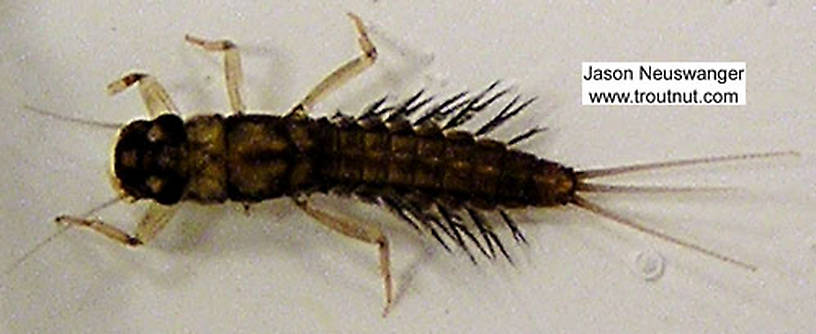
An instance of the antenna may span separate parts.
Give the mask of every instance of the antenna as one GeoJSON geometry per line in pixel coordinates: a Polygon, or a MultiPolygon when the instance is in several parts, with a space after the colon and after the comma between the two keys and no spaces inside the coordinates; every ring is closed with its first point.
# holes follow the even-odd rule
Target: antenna
{"type": "Polygon", "coordinates": [[[63,115],[41,109],[26,105],[21,106],[27,110],[37,114],[59,120],[61,121],[74,123],[104,128],[115,129],[119,129],[125,125],[121,123],[104,122],[77,118],[63,115]]]}
{"type": "MultiPolygon", "coordinates": [[[[9,274],[12,272],[29,258],[40,250],[44,246],[60,236],[71,227],[69,225],[60,225],[58,230],[47,237],[38,243],[19,258],[2,272],[4,276],[9,274]]],[[[118,196],[106,201],[82,214],[81,217],[86,218],[122,200],[123,197],[118,196]]]]}

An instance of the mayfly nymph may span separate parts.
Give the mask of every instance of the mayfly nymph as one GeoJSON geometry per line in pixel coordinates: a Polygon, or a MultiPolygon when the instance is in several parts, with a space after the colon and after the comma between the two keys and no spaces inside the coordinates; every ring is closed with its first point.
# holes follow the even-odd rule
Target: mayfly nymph
{"type": "Polygon", "coordinates": [[[579,194],[586,192],[684,191],[688,188],[617,186],[587,182],[599,177],[645,170],[721,161],[777,156],[790,152],[749,154],[665,162],[581,171],[511,148],[544,129],[534,127],[505,142],[483,138],[530,105],[534,99],[510,98],[493,118],[472,132],[457,129],[475,116],[509,94],[496,83],[475,94],[461,93],[440,101],[424,97],[422,91],[400,102],[389,105],[384,98],[373,103],[357,116],[309,117],[310,110],[328,94],[376,62],[377,53],[360,18],[349,13],[357,32],[361,54],[329,74],[287,113],[281,116],[246,113],[239,91],[242,73],[237,45],[227,40],[207,40],[187,35],[185,40],[208,51],[223,52],[227,91],[232,114],[199,115],[183,120],[168,94],[155,78],[145,73],[129,73],[107,86],[111,95],[137,83],[150,119],[133,121],[120,128],[112,159],[113,184],[120,193],[115,199],[81,216],[58,216],[57,223],[89,228],[121,243],[134,247],[150,241],[169,221],[181,201],[215,204],[233,201],[248,204],[287,196],[313,219],[346,236],[378,247],[380,272],[383,279],[386,313],[392,302],[393,291],[390,267],[389,240],[378,225],[343,218],[312,206],[309,195],[321,192],[350,197],[385,207],[416,230],[434,238],[448,251],[451,244],[461,249],[475,262],[471,246],[490,259],[500,255],[512,261],[487,214],[498,216],[517,242],[527,241],[508,211],[515,209],[575,205],[645,233],[720,260],[754,270],[754,266],[641,225],[593,204],[579,194]],[[100,209],[120,200],[149,200],[149,209],[132,234],[88,216],[100,209]]]}

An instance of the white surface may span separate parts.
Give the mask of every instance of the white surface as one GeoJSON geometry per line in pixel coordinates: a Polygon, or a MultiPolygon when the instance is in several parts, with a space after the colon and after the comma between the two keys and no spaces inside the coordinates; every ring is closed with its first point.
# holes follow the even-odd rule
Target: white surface
{"type": "MultiPolygon", "coordinates": [[[[387,224],[394,244],[394,272],[400,295],[389,318],[380,318],[382,304],[375,250],[329,234],[283,201],[256,206],[248,219],[235,204],[210,209],[188,205],[156,243],[138,252],[125,249],[83,231],[69,231],[2,279],[2,320],[9,332],[495,332],[654,331],[807,332],[816,329],[812,316],[816,310],[816,211],[814,207],[814,116],[816,73],[816,3],[805,1],[698,1],[610,3],[561,3],[379,0],[326,4],[322,1],[170,2],[116,5],[101,1],[0,5],[0,121],[3,125],[2,222],[0,264],[4,268],[56,229],[50,221],[61,213],[80,213],[112,196],[105,172],[112,133],[31,115],[19,107],[25,103],[74,117],[122,122],[144,115],[135,90],[108,99],[103,87],[123,72],[137,67],[157,76],[186,114],[227,109],[219,58],[184,44],[184,33],[233,39],[241,48],[245,69],[244,101],[253,109],[284,111],[330,70],[358,53],[353,30],[343,12],[355,11],[372,27],[381,55],[376,67],[321,105],[321,112],[354,111],[386,93],[405,96],[424,86],[443,93],[481,88],[497,78],[516,85],[521,93],[541,97],[531,110],[496,136],[506,138],[530,124],[546,124],[552,130],[524,147],[575,167],[609,166],[642,161],[774,150],[798,150],[803,157],[634,176],[621,180],[639,182],[739,186],[743,191],[725,195],[693,194],[678,196],[605,196],[597,201],[632,218],[760,266],[754,274],[638,234],[577,210],[542,210],[517,219],[541,223],[522,225],[532,243],[527,248],[510,247],[520,263],[515,269],[503,263],[473,267],[463,255],[449,256],[429,242],[432,256],[400,222],[368,206],[351,210],[387,224]],[[580,107],[580,63],[584,61],[746,61],[749,104],[737,107],[580,107]],[[653,280],[634,269],[638,252],[666,260],[665,272],[653,280]]],[[[143,206],[119,206],[101,213],[101,217],[120,226],[133,226],[143,206]]]]}

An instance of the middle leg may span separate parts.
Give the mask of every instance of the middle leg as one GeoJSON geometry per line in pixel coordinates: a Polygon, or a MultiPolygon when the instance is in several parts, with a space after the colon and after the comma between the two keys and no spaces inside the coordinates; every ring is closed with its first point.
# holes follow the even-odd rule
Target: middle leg
{"type": "Polygon", "coordinates": [[[239,90],[243,75],[241,65],[240,56],[236,45],[232,42],[228,40],[207,40],[189,35],[185,35],[185,40],[190,43],[198,46],[207,51],[219,52],[224,52],[225,79],[227,88],[227,92],[232,112],[238,115],[245,110],[245,106],[242,101],[239,90]]]}

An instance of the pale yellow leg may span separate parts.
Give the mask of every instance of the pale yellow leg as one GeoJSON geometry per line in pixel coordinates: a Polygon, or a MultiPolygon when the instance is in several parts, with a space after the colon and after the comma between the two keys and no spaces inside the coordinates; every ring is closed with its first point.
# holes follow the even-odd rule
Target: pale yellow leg
{"type": "Polygon", "coordinates": [[[111,83],[107,87],[107,91],[109,95],[114,95],[124,90],[130,86],[137,83],[139,84],[139,90],[150,117],[155,117],[165,112],[178,113],[178,110],[167,92],[155,78],[147,74],[138,72],[133,72],[125,75],[121,78],[111,83]]]}
{"type": "Polygon", "coordinates": [[[313,106],[327,95],[347,82],[372,65],[373,65],[377,57],[377,50],[369,39],[366,29],[361,19],[353,13],[347,13],[354,24],[358,34],[358,42],[361,48],[362,54],[339,67],[320,82],[289,112],[292,113],[299,113],[303,115],[307,114],[313,106]]]}
{"type": "Polygon", "coordinates": [[[146,213],[138,225],[134,234],[132,235],[114,226],[108,224],[100,220],[83,218],[70,216],[60,216],[56,218],[56,223],[88,228],[122,244],[132,246],[138,246],[148,242],[154,238],[166,225],[176,212],[177,206],[166,206],[154,203],[151,203],[146,213]]]}
{"type": "Polygon", "coordinates": [[[310,207],[306,201],[296,200],[297,205],[309,215],[327,227],[348,237],[371,244],[376,244],[379,248],[379,258],[380,272],[384,282],[385,304],[383,315],[385,317],[389,310],[393,300],[393,286],[390,268],[389,242],[379,227],[359,222],[355,222],[351,220],[338,218],[320,210],[310,207]]]}
{"type": "Polygon", "coordinates": [[[240,55],[236,45],[232,42],[228,40],[206,40],[189,35],[185,35],[185,40],[208,51],[220,52],[224,52],[224,57],[225,79],[227,88],[227,92],[232,112],[238,114],[245,110],[245,106],[242,101],[239,90],[243,77],[241,65],[240,55]]]}

